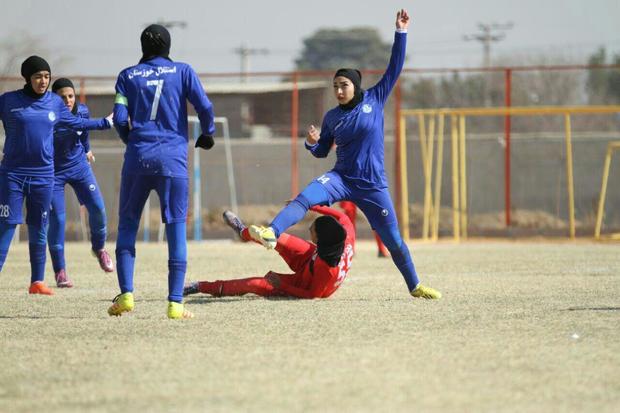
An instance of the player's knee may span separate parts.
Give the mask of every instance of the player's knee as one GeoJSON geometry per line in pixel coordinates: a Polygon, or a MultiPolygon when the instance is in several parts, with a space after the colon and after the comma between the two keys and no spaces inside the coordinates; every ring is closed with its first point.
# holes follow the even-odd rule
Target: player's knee
{"type": "Polygon", "coordinates": [[[50,243],[49,246],[50,251],[61,251],[65,248],[64,247],[62,244],[54,243],[50,243]]]}
{"type": "Polygon", "coordinates": [[[118,229],[120,231],[118,232],[125,231],[137,232],[139,225],[139,219],[124,217],[119,219],[118,229]]]}

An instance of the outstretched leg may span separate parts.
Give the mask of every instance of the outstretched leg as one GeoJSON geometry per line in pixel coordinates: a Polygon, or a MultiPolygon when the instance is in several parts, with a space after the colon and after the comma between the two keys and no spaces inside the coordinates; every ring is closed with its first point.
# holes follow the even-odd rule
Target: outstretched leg
{"type": "Polygon", "coordinates": [[[65,239],[65,229],[66,215],[64,197],[64,181],[60,181],[57,176],[54,187],[50,211],[48,233],[48,247],[52,262],[56,283],[59,288],[69,288],[73,287],[73,282],[67,277],[64,251],[65,239]]]}
{"type": "Polygon", "coordinates": [[[198,292],[211,295],[215,297],[234,296],[241,296],[250,293],[265,297],[274,296],[275,288],[263,277],[254,277],[250,278],[231,280],[219,280],[211,282],[207,281],[203,281],[191,284],[185,288],[184,295],[194,294],[198,292]]]}

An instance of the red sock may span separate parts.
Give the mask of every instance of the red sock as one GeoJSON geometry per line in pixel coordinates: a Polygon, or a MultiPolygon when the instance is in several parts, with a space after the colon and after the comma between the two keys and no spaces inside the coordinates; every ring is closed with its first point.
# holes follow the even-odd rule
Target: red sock
{"type": "Polygon", "coordinates": [[[242,240],[245,242],[252,241],[258,244],[259,244],[263,245],[261,243],[251,238],[250,234],[249,233],[249,227],[248,229],[247,227],[243,229],[240,235],[242,240]]]}

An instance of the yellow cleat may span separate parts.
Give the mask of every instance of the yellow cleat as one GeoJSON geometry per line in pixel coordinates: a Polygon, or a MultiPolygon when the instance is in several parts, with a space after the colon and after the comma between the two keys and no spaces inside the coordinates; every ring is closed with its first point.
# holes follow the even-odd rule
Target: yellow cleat
{"type": "Polygon", "coordinates": [[[261,226],[251,225],[249,228],[249,233],[252,239],[260,243],[268,249],[274,249],[277,243],[277,239],[273,230],[271,227],[265,227],[261,226]]]}
{"type": "Polygon", "coordinates": [[[131,292],[120,294],[115,297],[113,301],[113,305],[109,307],[108,312],[109,316],[121,316],[125,312],[131,312],[134,308],[134,298],[132,293],[131,292]]]}
{"type": "Polygon", "coordinates": [[[194,317],[194,314],[188,310],[184,309],[184,304],[170,301],[168,304],[167,316],[171,319],[190,319],[194,317]]]}
{"type": "Polygon", "coordinates": [[[421,285],[423,284],[419,284],[415,289],[411,291],[411,295],[416,298],[435,299],[439,299],[443,296],[440,292],[432,288],[421,285]]]}

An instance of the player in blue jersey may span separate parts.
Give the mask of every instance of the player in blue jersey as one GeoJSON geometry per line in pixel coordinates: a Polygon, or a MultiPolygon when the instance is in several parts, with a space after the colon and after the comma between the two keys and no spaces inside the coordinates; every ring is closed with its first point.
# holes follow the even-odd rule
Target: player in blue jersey
{"type": "Polygon", "coordinates": [[[61,126],[77,130],[106,129],[111,128],[111,122],[105,119],[90,120],[78,117],[71,113],[58,95],[48,91],[51,73],[49,65],[42,57],[31,56],[22,63],[21,73],[26,82],[23,89],[10,92],[0,95],[0,115],[5,131],[4,155],[0,165],[0,270],[5,262],[16,225],[22,222],[22,207],[25,200],[27,213],[26,220],[28,228],[31,277],[30,294],[54,294],[43,282],[46,256],[47,223],[54,182],[54,127],[61,126]]]}
{"type": "Polygon", "coordinates": [[[309,129],[305,146],[316,158],[326,157],[332,146],[336,144],[337,161],[333,169],[313,181],[286,207],[278,214],[267,228],[255,226],[250,227],[250,232],[255,240],[261,241],[267,248],[273,248],[279,235],[303,218],[311,206],[330,204],[343,200],[349,200],[355,203],[367,217],[373,229],[377,232],[388,249],[394,262],[405,279],[409,291],[414,297],[440,298],[441,294],[433,289],[420,284],[408,247],[400,235],[397,219],[388,189],[388,184],[384,168],[384,124],[383,109],[390,92],[397,80],[405,60],[407,30],[409,23],[409,15],[404,9],[397,13],[395,38],[389,63],[386,72],[376,85],[365,91],[361,89],[361,72],[353,69],[341,69],[336,72],[333,84],[335,96],[339,105],[326,113],[320,132],[313,127],[309,129]]]}
{"type": "MultiPolygon", "coordinates": [[[[76,131],[59,125],[54,130],[54,170],[55,180],[49,220],[48,237],[49,248],[57,286],[61,288],[69,288],[74,285],[68,277],[66,270],[64,251],[65,237],[65,184],[72,186],[81,205],[85,206],[88,212],[91,237],[92,254],[97,257],[100,267],[106,272],[114,271],[113,261],[105,249],[106,229],[106,216],[104,202],[90,164],[96,160],[90,148],[88,131],[76,131]]],[[[52,84],[52,91],[61,97],[68,109],[75,115],[86,119],[90,117],[88,106],[76,102],[74,85],[69,78],[59,78],[52,84]]]]}
{"type": "Polygon", "coordinates": [[[107,313],[117,316],[134,309],[133,284],[136,236],[143,207],[151,191],[155,190],[159,196],[162,220],[166,225],[169,258],[168,263],[168,282],[169,288],[167,316],[171,319],[194,317],[182,304],[184,282],[187,264],[186,237],[186,223],[188,203],[188,187],[187,152],[188,148],[187,99],[194,106],[203,132],[195,145],[209,150],[213,145],[213,136],[215,129],[212,105],[207,97],[197,76],[190,65],[172,61],[169,57],[171,41],[169,32],[161,25],[149,25],[140,36],[143,55],[139,63],[120,72],[117,80],[114,113],[115,126],[121,138],[127,145],[124,157],[120,192],[118,237],[116,248],[117,271],[121,293],[115,299],[107,313]]]}

